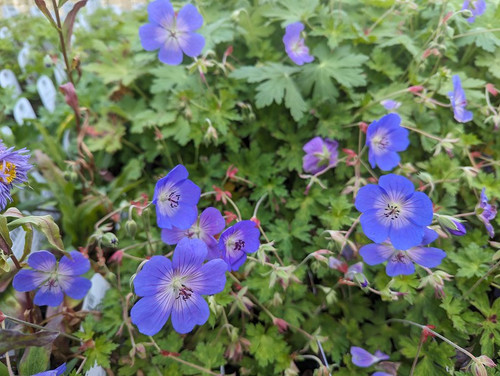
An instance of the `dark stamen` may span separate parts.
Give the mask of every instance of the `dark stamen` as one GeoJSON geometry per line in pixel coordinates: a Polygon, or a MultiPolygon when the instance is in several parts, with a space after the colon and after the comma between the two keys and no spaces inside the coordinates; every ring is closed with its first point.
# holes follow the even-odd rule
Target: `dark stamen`
{"type": "Polygon", "coordinates": [[[239,251],[243,249],[245,245],[245,242],[244,241],[240,239],[241,240],[236,241],[234,245],[234,249],[235,251],[239,251]]]}
{"type": "Polygon", "coordinates": [[[174,191],[170,193],[167,199],[170,203],[170,207],[172,208],[176,208],[179,206],[180,194],[176,194],[176,192],[174,191]]]}
{"type": "Polygon", "coordinates": [[[175,298],[178,299],[179,299],[181,296],[184,301],[188,300],[191,296],[193,292],[193,290],[183,284],[182,283],[182,287],[179,291],[179,295],[175,298]]]}
{"type": "Polygon", "coordinates": [[[398,218],[400,214],[400,210],[398,206],[396,205],[387,204],[387,206],[384,210],[384,216],[387,218],[391,218],[389,219],[394,220],[398,218]]]}

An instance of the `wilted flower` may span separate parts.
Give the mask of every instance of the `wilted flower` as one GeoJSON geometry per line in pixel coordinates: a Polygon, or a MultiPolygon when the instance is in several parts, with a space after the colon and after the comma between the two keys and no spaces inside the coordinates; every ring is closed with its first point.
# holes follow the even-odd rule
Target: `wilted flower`
{"type": "Polygon", "coordinates": [[[481,193],[480,200],[476,208],[476,213],[478,217],[484,224],[491,238],[493,238],[495,233],[493,227],[490,222],[492,220],[496,217],[497,211],[496,206],[489,204],[488,199],[485,193],[485,188],[483,188],[481,193]]]}
{"type": "Polygon", "coordinates": [[[360,347],[353,346],[349,349],[352,356],[352,361],[356,366],[365,368],[370,366],[380,361],[389,359],[389,355],[383,353],[379,350],[376,351],[374,355],[370,353],[364,349],[360,347]]]}
{"type": "Polygon", "coordinates": [[[140,27],[139,34],[143,48],[148,51],[159,50],[159,60],[164,63],[171,65],[177,65],[181,63],[183,59],[183,53],[190,57],[195,57],[200,54],[205,44],[205,40],[203,36],[194,32],[202,26],[203,22],[203,18],[194,5],[190,4],[186,4],[178,13],[174,12],[172,4],[167,0],[155,0],[148,5],[149,23],[140,27]]]}
{"type": "Polygon", "coordinates": [[[436,270],[427,276],[422,278],[420,284],[417,288],[421,288],[430,285],[434,288],[435,294],[436,297],[441,298],[445,297],[444,288],[444,281],[449,281],[454,277],[446,272],[440,270],[436,270]]]}
{"type": "Polygon", "coordinates": [[[433,217],[432,202],[424,192],[416,192],[412,182],[405,177],[393,174],[381,176],[378,186],[370,184],[361,188],[356,197],[355,204],[356,209],[363,213],[360,218],[360,222],[365,235],[376,243],[381,243],[389,239],[397,250],[405,250],[422,243],[425,227],[431,224],[433,217]]]}
{"type": "Polygon", "coordinates": [[[400,160],[398,152],[406,150],[409,144],[409,131],[401,126],[401,119],[399,115],[395,113],[391,113],[370,124],[367,130],[366,144],[369,149],[369,161],[373,169],[377,165],[382,171],[388,171],[397,166],[400,160]]]}
{"type": "Polygon", "coordinates": [[[184,165],[177,165],[164,177],[157,182],[152,203],[156,205],[157,221],[158,227],[170,229],[174,226],[180,229],[188,229],[196,220],[198,211],[196,206],[199,200],[201,192],[199,187],[187,178],[189,174],[184,165]]]}
{"type": "Polygon", "coordinates": [[[415,246],[406,250],[398,250],[391,243],[375,244],[369,244],[362,247],[359,252],[365,262],[369,265],[376,265],[388,261],[386,268],[386,272],[388,276],[392,277],[400,275],[408,275],[415,272],[414,263],[426,267],[430,268],[438,266],[446,255],[446,253],[440,249],[431,247],[424,247],[437,239],[438,235],[435,231],[425,228],[424,231],[424,236],[419,246],[415,246]]]}
{"type": "Polygon", "coordinates": [[[384,100],[380,102],[382,106],[388,110],[394,110],[400,107],[401,105],[401,103],[393,100],[387,99],[389,100],[384,100]]]}
{"type": "Polygon", "coordinates": [[[0,210],[2,210],[6,207],[7,203],[12,201],[11,190],[14,185],[23,183],[27,181],[27,172],[33,167],[28,161],[30,157],[29,151],[25,148],[15,151],[13,147],[7,148],[0,139],[0,210]]]}
{"type": "Polygon", "coordinates": [[[283,38],[283,43],[284,43],[286,52],[292,61],[298,65],[302,65],[305,63],[309,63],[313,61],[314,57],[309,54],[309,48],[305,45],[304,38],[301,38],[301,33],[304,29],[304,25],[300,22],[296,22],[287,26],[283,38]]]}
{"type": "Polygon", "coordinates": [[[159,332],[171,315],[174,330],[182,334],[190,332],[197,325],[203,325],[209,318],[209,307],[201,295],[211,295],[221,292],[224,288],[226,280],[225,273],[227,266],[224,261],[218,259],[209,261],[203,264],[208,252],[206,244],[198,239],[184,238],[179,242],[174,251],[172,261],[163,256],[153,256],[144,266],[134,279],[135,294],[142,297],[134,306],[131,311],[131,320],[138,328],[140,332],[146,335],[153,335],[159,332]]]}
{"type": "Polygon", "coordinates": [[[306,154],[303,158],[303,167],[304,171],[315,174],[331,166],[335,166],[337,164],[338,154],[338,142],[327,138],[323,139],[320,137],[315,137],[304,145],[303,149],[306,154]]]}
{"type": "Polygon", "coordinates": [[[32,376],[58,376],[63,374],[66,370],[66,363],[63,363],[63,364],[54,370],[51,370],[35,374],[32,376]]]}
{"type": "Polygon", "coordinates": [[[182,238],[195,238],[200,239],[207,245],[208,249],[207,259],[209,260],[220,257],[220,253],[217,246],[217,241],[213,236],[220,233],[225,228],[225,221],[222,215],[218,209],[210,207],[203,211],[196,222],[187,230],[182,230],[175,227],[171,229],[162,229],[161,236],[163,242],[170,245],[177,244],[182,238]]]}
{"type": "Polygon", "coordinates": [[[218,246],[224,260],[227,264],[227,269],[230,271],[238,270],[241,265],[246,261],[247,254],[257,251],[260,245],[260,232],[255,223],[249,220],[245,220],[239,222],[225,230],[220,237],[218,246]]]}
{"type": "Polygon", "coordinates": [[[474,376],[487,376],[488,374],[487,370],[486,370],[485,366],[488,367],[492,368],[496,366],[495,362],[492,359],[485,355],[481,355],[474,360],[472,360],[469,366],[474,376]]]}
{"type": "Polygon", "coordinates": [[[486,4],[485,0],[464,0],[463,7],[462,5],[462,10],[468,9],[468,10],[472,12],[472,16],[466,19],[469,23],[473,23],[474,22],[476,17],[482,15],[486,10],[486,4]]]}
{"type": "Polygon", "coordinates": [[[91,281],[79,275],[85,274],[90,268],[90,261],[77,251],[70,251],[71,259],[64,255],[58,264],[55,257],[52,253],[45,251],[39,251],[31,254],[28,259],[28,265],[34,270],[21,269],[15,276],[13,280],[13,288],[21,293],[38,289],[34,298],[34,304],[41,306],[45,305],[52,306],[57,306],[62,303],[64,294],[74,299],[83,299],[87,293],[91,286],[91,281]]]}
{"type": "Polygon", "coordinates": [[[461,84],[460,78],[458,75],[454,75],[452,79],[454,88],[453,92],[448,93],[454,113],[454,118],[459,122],[463,123],[473,120],[473,113],[465,109],[467,102],[464,91],[461,84]]]}

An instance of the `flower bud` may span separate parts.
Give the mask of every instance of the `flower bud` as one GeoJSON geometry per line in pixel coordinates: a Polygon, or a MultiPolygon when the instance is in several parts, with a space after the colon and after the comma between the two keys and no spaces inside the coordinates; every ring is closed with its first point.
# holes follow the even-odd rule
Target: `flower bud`
{"type": "Polygon", "coordinates": [[[125,224],[125,228],[128,234],[134,239],[137,231],[137,224],[133,219],[129,219],[125,224]]]}
{"type": "Polygon", "coordinates": [[[444,231],[456,236],[462,236],[466,234],[466,230],[461,221],[451,216],[434,214],[436,216],[439,224],[444,231]]]}
{"type": "Polygon", "coordinates": [[[273,318],[273,323],[278,329],[280,333],[282,333],[288,330],[288,328],[289,324],[284,320],[279,318],[274,317],[276,318],[273,318]]]}
{"type": "Polygon", "coordinates": [[[2,323],[5,319],[6,318],[3,312],[1,310],[0,313],[0,323],[2,323]]]}
{"type": "Polygon", "coordinates": [[[107,247],[116,248],[118,245],[118,239],[114,233],[109,232],[105,234],[104,234],[101,239],[103,245],[107,247]]]}
{"type": "Polygon", "coordinates": [[[496,365],[493,361],[492,359],[485,355],[482,355],[471,361],[470,366],[471,372],[476,376],[487,376],[488,374],[487,370],[486,370],[485,366],[490,367],[495,367],[496,365]]]}

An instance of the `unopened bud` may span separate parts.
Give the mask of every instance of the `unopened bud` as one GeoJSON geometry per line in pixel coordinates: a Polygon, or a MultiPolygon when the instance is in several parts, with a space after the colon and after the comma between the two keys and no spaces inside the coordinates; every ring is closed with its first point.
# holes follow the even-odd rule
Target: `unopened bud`
{"type": "Polygon", "coordinates": [[[489,374],[488,373],[485,367],[495,367],[496,365],[492,359],[485,355],[480,355],[482,356],[478,357],[470,363],[470,368],[473,375],[478,376],[486,376],[489,374]]]}
{"type": "Polygon", "coordinates": [[[125,224],[125,228],[128,234],[134,239],[137,231],[137,224],[133,219],[129,219],[125,224]]]}
{"type": "Polygon", "coordinates": [[[280,333],[282,333],[288,330],[288,328],[289,324],[284,320],[279,318],[274,317],[276,318],[273,318],[273,323],[278,329],[280,333]]]}
{"type": "Polygon", "coordinates": [[[147,357],[145,346],[141,343],[137,344],[136,344],[135,348],[139,357],[139,358],[144,359],[147,357]]]}
{"type": "Polygon", "coordinates": [[[114,233],[109,232],[103,235],[101,240],[103,245],[107,247],[116,248],[118,245],[118,239],[114,233]]]}
{"type": "Polygon", "coordinates": [[[451,216],[434,214],[436,216],[439,224],[444,231],[456,236],[462,236],[466,234],[466,230],[464,226],[461,222],[461,221],[451,216]]]}

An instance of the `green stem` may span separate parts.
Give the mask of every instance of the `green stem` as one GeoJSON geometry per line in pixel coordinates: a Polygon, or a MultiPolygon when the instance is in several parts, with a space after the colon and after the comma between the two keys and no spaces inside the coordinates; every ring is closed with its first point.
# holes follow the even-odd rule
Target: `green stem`
{"type": "Polygon", "coordinates": [[[11,321],[28,326],[34,328],[45,331],[55,333],[57,333],[70,339],[80,342],[82,342],[83,341],[79,338],[75,336],[56,330],[51,329],[31,323],[6,315],[5,314],[5,318],[11,321]]]}

